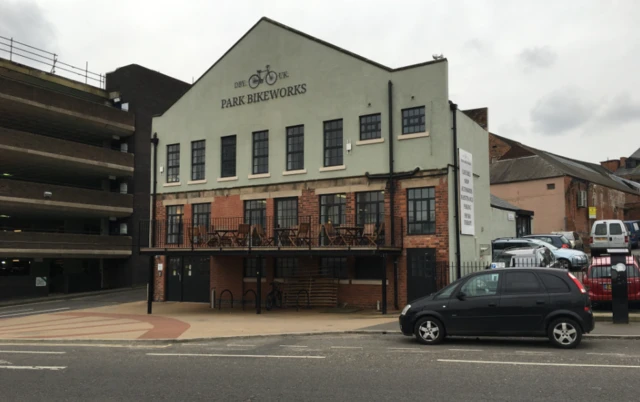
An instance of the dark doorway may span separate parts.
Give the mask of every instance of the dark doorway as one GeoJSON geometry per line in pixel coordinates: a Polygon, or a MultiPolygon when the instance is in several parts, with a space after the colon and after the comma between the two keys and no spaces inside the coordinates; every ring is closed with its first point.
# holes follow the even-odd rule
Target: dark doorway
{"type": "Polygon", "coordinates": [[[202,302],[207,304],[210,300],[210,278],[209,257],[168,257],[167,282],[167,301],[202,302]]]}
{"type": "Polygon", "coordinates": [[[435,249],[429,248],[423,248],[419,249],[407,249],[407,296],[409,302],[416,299],[430,294],[436,291],[436,272],[435,249]]]}
{"type": "Polygon", "coordinates": [[[167,301],[182,301],[182,257],[169,257],[167,265],[167,301]]]}

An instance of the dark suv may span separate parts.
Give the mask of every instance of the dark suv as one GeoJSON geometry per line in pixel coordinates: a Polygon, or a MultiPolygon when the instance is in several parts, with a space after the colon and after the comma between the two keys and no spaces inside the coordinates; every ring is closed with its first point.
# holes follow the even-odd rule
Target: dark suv
{"type": "Polygon", "coordinates": [[[562,348],[575,348],[580,342],[583,334],[593,331],[595,323],[587,290],[577,278],[567,271],[551,268],[509,268],[486,270],[469,275],[452,283],[436,293],[413,301],[404,308],[399,318],[401,329],[404,335],[415,336],[422,344],[438,344],[447,336],[518,336],[547,337],[556,346],[562,348]]]}

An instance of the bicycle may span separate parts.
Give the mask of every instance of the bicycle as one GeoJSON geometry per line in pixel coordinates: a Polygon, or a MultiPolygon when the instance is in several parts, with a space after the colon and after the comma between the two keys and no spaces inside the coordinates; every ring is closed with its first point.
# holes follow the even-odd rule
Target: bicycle
{"type": "Polygon", "coordinates": [[[269,311],[273,308],[274,305],[279,308],[282,308],[283,296],[276,282],[271,282],[272,289],[267,295],[265,306],[266,310],[269,311]]]}
{"type": "Polygon", "coordinates": [[[266,65],[266,70],[257,70],[257,73],[252,75],[249,79],[249,84],[250,88],[254,89],[258,87],[262,82],[266,82],[269,85],[273,85],[277,80],[278,76],[276,72],[270,70],[270,65],[266,65]],[[265,73],[264,78],[263,78],[262,74],[265,73]]]}

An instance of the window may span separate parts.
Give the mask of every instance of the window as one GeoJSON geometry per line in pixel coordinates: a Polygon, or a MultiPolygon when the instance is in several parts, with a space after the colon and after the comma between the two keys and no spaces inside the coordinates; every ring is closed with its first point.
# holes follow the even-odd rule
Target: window
{"type": "Polygon", "coordinates": [[[0,277],[5,276],[30,276],[31,259],[12,259],[8,258],[6,259],[0,259],[0,277]]]}
{"type": "Polygon", "coordinates": [[[167,145],[167,182],[170,183],[179,182],[180,180],[179,176],[180,164],[180,144],[173,144],[171,145],[167,145]]]}
{"type": "MultiPolygon", "coordinates": [[[[258,263],[257,264],[258,258],[244,258],[244,277],[257,277],[258,263]]],[[[266,259],[262,258],[260,259],[261,263],[260,265],[261,271],[261,276],[266,278],[266,259]]]]}
{"type": "Polygon", "coordinates": [[[607,234],[607,230],[606,223],[600,223],[596,225],[595,230],[595,235],[600,236],[606,236],[607,234]]]}
{"type": "Polygon", "coordinates": [[[551,190],[555,189],[555,183],[550,183],[545,186],[547,186],[547,190],[551,190]]]}
{"type": "Polygon", "coordinates": [[[329,121],[324,121],[324,167],[335,166],[339,166],[343,165],[343,122],[342,118],[337,120],[329,121]]]}
{"type": "Polygon", "coordinates": [[[531,272],[506,272],[504,279],[505,282],[504,287],[504,294],[538,293],[542,292],[539,282],[535,274],[531,272]]]}
{"type": "Polygon", "coordinates": [[[441,290],[435,295],[435,299],[449,299],[453,293],[454,290],[456,289],[460,282],[460,280],[456,280],[456,281],[450,284],[441,290]]]}
{"type": "Polygon", "coordinates": [[[297,125],[299,126],[288,127],[286,130],[286,137],[287,143],[286,147],[287,161],[286,170],[289,171],[300,170],[304,169],[304,125],[297,125]]]}
{"type": "Polygon", "coordinates": [[[298,198],[282,198],[280,199],[275,199],[275,212],[276,228],[289,228],[298,225],[298,198]]]}
{"type": "Polygon", "coordinates": [[[236,135],[221,137],[221,177],[236,177],[236,135]]]}
{"type": "Polygon", "coordinates": [[[372,223],[379,224],[384,222],[384,191],[375,191],[371,192],[356,193],[357,224],[361,226],[367,223],[372,223]]]}
{"type": "Polygon", "coordinates": [[[421,106],[402,110],[402,124],[403,134],[408,134],[425,132],[425,107],[421,106]]]}
{"type": "Polygon", "coordinates": [[[244,215],[245,223],[253,225],[255,224],[259,224],[265,227],[266,219],[266,200],[248,200],[244,202],[244,215]]]}
{"type": "Polygon", "coordinates": [[[498,282],[500,274],[493,273],[491,274],[484,274],[476,276],[470,279],[462,286],[461,291],[465,293],[467,297],[492,296],[497,294],[498,282]]]}
{"type": "Polygon", "coordinates": [[[346,194],[334,194],[330,195],[320,195],[320,223],[325,223],[329,222],[335,225],[343,224],[346,220],[345,212],[346,202],[346,194]]]}
{"type": "Polygon", "coordinates": [[[364,116],[360,116],[360,140],[368,140],[381,138],[381,114],[378,113],[364,116]]]}
{"type": "Polygon", "coordinates": [[[253,132],[253,161],[252,174],[263,174],[269,172],[268,161],[268,131],[253,132]]]}
{"type": "Polygon", "coordinates": [[[331,257],[329,258],[321,258],[320,275],[327,277],[346,279],[348,277],[347,268],[347,258],[343,257],[331,257]]]}
{"type": "Polygon", "coordinates": [[[538,273],[539,276],[548,292],[551,293],[569,293],[570,289],[568,285],[560,278],[554,275],[546,273],[538,273]]]}
{"type": "Polygon", "coordinates": [[[294,274],[298,267],[298,258],[277,258],[276,263],[275,278],[289,278],[294,276],[294,274]]]}
{"type": "Polygon", "coordinates": [[[203,226],[208,229],[210,224],[210,219],[211,215],[210,211],[211,205],[210,203],[205,203],[201,204],[193,204],[192,206],[193,222],[193,226],[196,227],[203,226]]]}
{"type": "Polygon", "coordinates": [[[355,279],[383,279],[383,259],[374,257],[366,257],[364,258],[357,258],[355,262],[355,279]]]}
{"type": "Polygon", "coordinates": [[[191,180],[205,180],[205,140],[201,140],[199,141],[194,141],[191,143],[192,147],[192,159],[191,180]]]}
{"type": "MultiPolygon", "coordinates": [[[[611,271],[612,267],[610,266],[598,265],[600,266],[592,266],[589,272],[588,276],[593,279],[604,278],[611,278],[611,271]]],[[[633,266],[634,265],[626,264],[627,272],[627,278],[638,278],[640,275],[640,271],[633,266]]]]}
{"type": "Polygon", "coordinates": [[[166,212],[167,222],[167,244],[178,244],[182,243],[182,234],[183,230],[182,226],[183,220],[183,205],[176,205],[172,206],[167,206],[166,212]]]}
{"type": "Polygon", "coordinates": [[[623,233],[622,225],[619,223],[610,223],[609,226],[609,231],[610,235],[622,235],[623,233]]]}
{"type": "Polygon", "coordinates": [[[407,210],[408,218],[408,234],[435,234],[435,187],[429,187],[427,188],[407,189],[408,206],[407,210]]]}

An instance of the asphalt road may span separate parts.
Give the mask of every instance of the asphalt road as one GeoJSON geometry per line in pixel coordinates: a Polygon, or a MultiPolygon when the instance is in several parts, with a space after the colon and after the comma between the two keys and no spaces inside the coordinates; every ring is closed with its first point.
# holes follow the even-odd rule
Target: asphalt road
{"type": "Polygon", "coordinates": [[[146,288],[138,288],[121,292],[98,295],[85,296],[60,300],[44,301],[36,303],[0,307],[0,321],[4,318],[13,318],[31,315],[52,313],[82,309],[99,307],[137,301],[146,300],[146,288]]]}
{"type": "Polygon", "coordinates": [[[401,335],[337,335],[331,336],[250,338],[235,340],[134,347],[123,345],[0,345],[0,387],[3,401],[161,401],[165,400],[214,401],[369,401],[434,400],[451,401],[599,401],[606,400],[629,401],[638,399],[637,381],[640,376],[640,342],[627,340],[585,340],[577,350],[556,350],[543,341],[485,341],[453,340],[437,346],[424,347],[401,335]]]}

